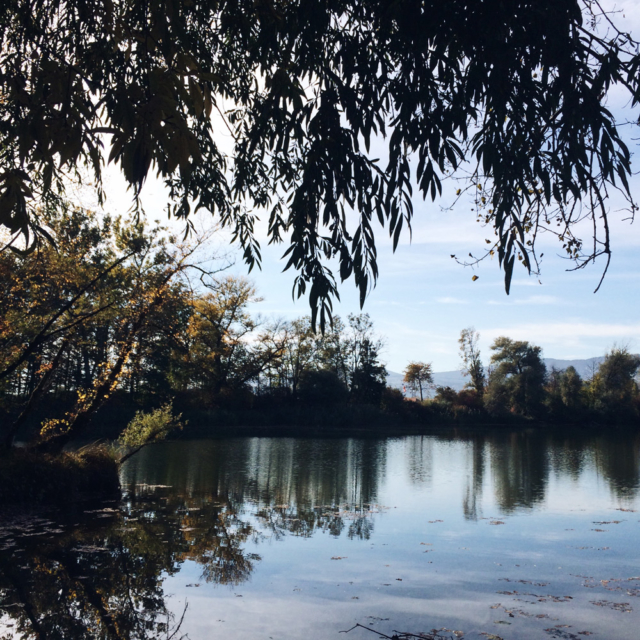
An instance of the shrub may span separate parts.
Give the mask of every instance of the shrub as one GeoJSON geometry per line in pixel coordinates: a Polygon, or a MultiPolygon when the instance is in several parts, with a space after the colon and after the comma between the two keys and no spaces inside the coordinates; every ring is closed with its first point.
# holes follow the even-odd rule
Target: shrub
{"type": "Polygon", "coordinates": [[[171,403],[166,403],[159,408],[148,412],[139,411],[123,431],[119,439],[120,444],[134,449],[121,458],[119,462],[122,463],[136,453],[146,445],[164,440],[170,432],[183,428],[183,423],[180,422],[181,414],[174,416],[171,403]]]}

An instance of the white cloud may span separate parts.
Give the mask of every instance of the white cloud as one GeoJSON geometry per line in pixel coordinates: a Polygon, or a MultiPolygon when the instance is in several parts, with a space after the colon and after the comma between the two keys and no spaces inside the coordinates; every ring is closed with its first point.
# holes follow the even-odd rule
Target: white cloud
{"type": "Polygon", "coordinates": [[[535,287],[542,286],[542,283],[535,277],[533,276],[529,278],[520,278],[512,279],[511,284],[512,289],[514,290],[517,288],[524,286],[530,286],[535,287]]]}
{"type": "Polygon", "coordinates": [[[508,306],[515,305],[554,305],[561,302],[558,297],[549,295],[534,295],[523,299],[495,300],[488,301],[487,304],[492,305],[508,306]]]}
{"type": "MultiPolygon", "coordinates": [[[[585,341],[589,342],[595,339],[612,345],[615,341],[621,344],[633,343],[640,338],[640,323],[592,323],[578,321],[574,322],[540,323],[526,323],[503,327],[490,328],[483,331],[483,338],[492,340],[499,336],[507,336],[514,339],[526,340],[542,346],[548,345],[568,347],[584,346],[585,341]]],[[[555,358],[561,356],[554,353],[555,358]]]]}

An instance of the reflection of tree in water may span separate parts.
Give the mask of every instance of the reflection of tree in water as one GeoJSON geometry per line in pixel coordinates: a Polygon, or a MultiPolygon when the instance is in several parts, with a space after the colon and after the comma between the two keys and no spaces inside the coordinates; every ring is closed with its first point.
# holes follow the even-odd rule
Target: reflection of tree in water
{"type": "Polygon", "coordinates": [[[338,506],[326,505],[309,509],[296,505],[291,508],[286,505],[265,506],[256,512],[257,519],[263,529],[276,539],[280,539],[289,534],[298,536],[309,537],[320,530],[338,538],[346,528],[348,538],[353,539],[369,539],[374,529],[373,514],[379,512],[375,505],[353,505],[343,504],[338,506]]]}
{"type": "Polygon", "coordinates": [[[568,476],[573,480],[577,481],[584,469],[588,454],[591,448],[591,443],[587,442],[583,434],[565,433],[561,431],[552,433],[548,438],[547,444],[551,469],[557,477],[568,476]]]}
{"type": "MultiPolygon", "coordinates": [[[[188,547],[179,560],[192,560],[202,566],[202,580],[219,584],[238,585],[246,581],[253,571],[255,561],[260,561],[260,556],[253,553],[247,553],[242,546],[250,539],[255,542],[259,539],[259,535],[250,524],[239,518],[229,503],[222,505],[215,503],[213,511],[205,506],[195,509],[188,510],[182,520],[182,531],[188,547]]],[[[199,504],[207,505],[206,501],[199,504]]]]}
{"type": "Polygon", "coordinates": [[[614,494],[621,499],[631,499],[636,496],[640,485],[640,436],[613,432],[596,436],[587,431],[565,430],[557,428],[552,431],[523,431],[504,435],[496,434],[490,437],[491,462],[497,502],[507,513],[520,506],[530,507],[544,500],[550,473],[554,473],[559,478],[568,477],[577,482],[588,466],[593,468],[605,478],[614,494]]]}
{"type": "Polygon", "coordinates": [[[332,440],[299,439],[254,439],[246,469],[253,481],[249,487],[248,498],[267,504],[295,504],[309,507],[344,504],[359,505],[371,501],[377,493],[379,482],[385,471],[386,455],[386,442],[377,440],[336,439],[332,440]]]}
{"type": "MultiPolygon", "coordinates": [[[[170,447],[143,452],[137,464],[126,469],[124,474],[139,481],[171,484],[186,495],[229,495],[235,511],[241,515],[249,511],[258,513],[260,526],[276,537],[286,534],[309,536],[316,530],[365,538],[371,534],[372,521],[367,506],[376,502],[380,483],[386,472],[387,442],[383,440],[266,438],[239,438],[201,443],[175,443],[170,447]]],[[[453,445],[451,462],[459,464],[460,444],[464,445],[466,459],[463,463],[467,476],[463,489],[462,506],[465,519],[480,518],[485,475],[490,464],[496,501],[506,513],[520,507],[532,507],[544,500],[550,474],[578,480],[584,470],[595,466],[620,498],[635,495],[638,485],[638,440],[616,433],[595,437],[588,432],[555,428],[551,430],[521,430],[451,431],[443,435],[405,438],[403,446],[404,463],[410,482],[423,485],[431,483],[434,462],[441,446],[453,445]]]]}
{"type": "Polygon", "coordinates": [[[566,434],[556,433],[549,437],[548,447],[552,468],[558,476],[568,476],[577,481],[585,468],[590,465],[605,479],[614,495],[620,499],[634,499],[640,485],[640,435],[613,431],[611,433],[595,435],[588,432],[573,432],[566,434]]]}
{"type": "Polygon", "coordinates": [[[381,477],[385,474],[387,445],[385,440],[265,438],[240,438],[198,443],[172,443],[172,448],[166,447],[142,452],[139,459],[126,467],[123,475],[126,482],[144,482],[150,484],[169,484],[182,493],[189,496],[228,495],[235,512],[244,516],[248,511],[256,513],[260,526],[276,538],[287,534],[309,536],[319,529],[337,537],[344,531],[352,538],[368,538],[372,531],[371,504],[375,502],[381,477]]]}
{"type": "Polygon", "coordinates": [[[435,442],[438,446],[444,443],[455,443],[463,445],[463,470],[465,474],[462,503],[463,516],[468,520],[476,520],[483,515],[481,511],[487,456],[490,462],[495,499],[503,511],[509,512],[520,506],[530,507],[543,500],[548,479],[549,467],[547,444],[544,437],[526,431],[512,432],[496,430],[470,431],[461,431],[453,430],[446,434],[439,436],[435,442]]]}
{"type": "Polygon", "coordinates": [[[543,500],[548,480],[549,468],[547,453],[547,445],[544,438],[533,436],[529,433],[523,431],[510,433],[503,437],[497,436],[491,444],[491,462],[494,481],[494,488],[496,500],[503,511],[508,513],[519,507],[531,507],[543,500]]]}
{"type": "Polygon", "coordinates": [[[18,522],[1,529],[3,543],[0,552],[0,614],[12,619],[15,637],[45,640],[94,638],[148,640],[169,637],[173,623],[166,607],[162,583],[164,575],[177,573],[181,563],[189,559],[202,565],[202,579],[225,584],[239,584],[250,576],[257,556],[244,552],[241,545],[255,534],[248,524],[239,519],[228,503],[202,501],[197,505],[174,494],[168,500],[140,499],[132,500],[126,509],[106,509],[99,513],[83,515],[80,523],[41,521],[18,522]]]}
{"type": "Polygon", "coordinates": [[[465,519],[474,521],[481,517],[481,504],[485,465],[484,460],[485,438],[476,434],[472,434],[469,438],[467,450],[467,471],[465,491],[463,499],[463,512],[465,519]]]}
{"type": "Polygon", "coordinates": [[[408,466],[408,476],[411,482],[415,484],[430,485],[432,481],[433,455],[434,444],[436,441],[433,436],[420,436],[407,439],[405,445],[405,455],[408,466]]]}
{"type": "Polygon", "coordinates": [[[636,496],[640,485],[640,434],[632,437],[619,438],[599,436],[593,440],[593,458],[596,469],[609,482],[612,492],[620,499],[631,499],[636,496]]]}
{"type": "Polygon", "coordinates": [[[348,537],[368,539],[373,529],[371,502],[375,497],[386,460],[386,445],[384,441],[342,439],[330,440],[303,440],[286,439],[280,440],[255,440],[247,468],[254,480],[248,486],[249,499],[254,500],[260,504],[257,515],[262,525],[274,536],[281,537],[286,533],[308,537],[319,530],[338,536],[346,529],[348,537]]]}

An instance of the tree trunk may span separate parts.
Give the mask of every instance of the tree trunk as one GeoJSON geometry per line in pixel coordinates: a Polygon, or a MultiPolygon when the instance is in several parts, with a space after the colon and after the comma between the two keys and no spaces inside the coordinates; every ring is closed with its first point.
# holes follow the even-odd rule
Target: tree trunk
{"type": "Polygon", "coordinates": [[[72,338],[72,333],[66,337],[53,360],[49,365],[47,371],[44,372],[30,396],[28,401],[18,418],[16,419],[3,439],[2,446],[7,449],[12,447],[14,438],[18,431],[24,424],[28,416],[33,409],[37,401],[46,389],[53,375],[57,369],[61,358],[72,338]]]}

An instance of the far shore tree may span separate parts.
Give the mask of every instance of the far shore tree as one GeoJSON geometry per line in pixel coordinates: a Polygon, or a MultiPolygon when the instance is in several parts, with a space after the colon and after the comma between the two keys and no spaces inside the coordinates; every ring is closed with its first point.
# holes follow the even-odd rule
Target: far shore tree
{"type": "Polygon", "coordinates": [[[404,370],[404,376],[403,380],[414,394],[419,393],[421,402],[424,400],[424,391],[433,385],[432,363],[416,362],[410,362],[404,370]]]}
{"type": "Polygon", "coordinates": [[[375,335],[373,322],[368,313],[362,314],[349,314],[348,319],[348,330],[345,342],[349,365],[349,385],[352,399],[357,402],[379,405],[386,383],[387,371],[380,359],[380,354],[384,345],[382,340],[375,335]]]}
{"type": "Polygon", "coordinates": [[[631,354],[627,348],[615,346],[606,354],[605,358],[590,381],[588,392],[592,409],[606,417],[618,421],[625,421],[638,412],[638,403],[639,391],[636,376],[640,368],[640,356],[631,354]]]}
{"type": "Polygon", "coordinates": [[[491,358],[492,370],[484,397],[485,405],[490,412],[497,413],[505,410],[516,414],[534,417],[541,414],[546,374],[546,368],[542,358],[542,351],[540,347],[531,345],[526,341],[516,341],[506,337],[497,337],[491,347],[493,353],[491,358]]]}
{"type": "Polygon", "coordinates": [[[484,367],[482,363],[478,344],[480,335],[472,326],[461,331],[459,342],[460,353],[462,361],[462,374],[470,378],[469,385],[481,398],[484,392],[485,380],[484,367]]]}
{"type": "Polygon", "coordinates": [[[570,366],[563,370],[559,370],[552,368],[548,373],[548,378],[546,386],[546,402],[551,413],[558,416],[563,416],[567,419],[574,419],[583,415],[584,405],[583,395],[584,385],[583,380],[576,370],[574,366],[570,366]]]}

